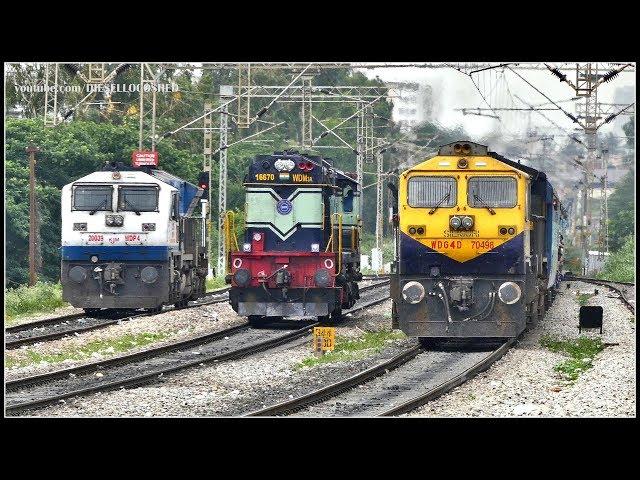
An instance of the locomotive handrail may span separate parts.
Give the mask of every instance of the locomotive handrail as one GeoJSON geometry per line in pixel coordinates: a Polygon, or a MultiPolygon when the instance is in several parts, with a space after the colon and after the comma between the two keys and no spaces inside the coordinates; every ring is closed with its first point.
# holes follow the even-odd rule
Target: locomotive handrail
{"type": "MultiPolygon", "coordinates": [[[[230,210],[225,213],[223,218],[224,236],[224,240],[226,248],[228,255],[235,251],[239,251],[239,248],[236,235],[235,234],[235,213],[230,210]],[[233,249],[232,240],[235,245],[235,249],[233,249]]],[[[227,259],[227,273],[231,273],[231,262],[227,259]]]]}
{"type": "MultiPolygon", "coordinates": [[[[342,242],[343,238],[342,231],[342,214],[338,213],[334,213],[338,220],[338,253],[337,255],[338,267],[336,275],[339,275],[341,272],[342,260],[341,262],[342,256],[342,242]]],[[[333,232],[333,226],[332,229],[333,232]]]]}

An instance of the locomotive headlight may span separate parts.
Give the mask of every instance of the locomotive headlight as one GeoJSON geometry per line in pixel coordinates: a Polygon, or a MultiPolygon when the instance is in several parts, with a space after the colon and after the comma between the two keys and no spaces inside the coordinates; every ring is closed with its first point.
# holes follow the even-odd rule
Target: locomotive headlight
{"type": "Polygon", "coordinates": [[[156,282],[159,276],[159,272],[156,268],[151,266],[146,266],[148,267],[143,268],[141,272],[141,278],[143,282],[147,284],[151,284],[156,282]]]}
{"type": "Polygon", "coordinates": [[[410,281],[405,284],[402,290],[403,299],[408,303],[413,304],[417,304],[424,298],[425,294],[425,290],[422,284],[418,282],[414,281],[410,281]]]}
{"type": "Polygon", "coordinates": [[[454,216],[450,219],[450,224],[451,228],[455,230],[459,229],[462,224],[462,219],[461,221],[460,217],[454,216]]]}
{"type": "Polygon", "coordinates": [[[471,217],[467,216],[466,216],[462,218],[462,226],[466,229],[470,229],[473,225],[473,220],[471,217]]]}
{"type": "Polygon", "coordinates": [[[92,255],[90,259],[92,263],[97,263],[98,261],[98,257],[96,255],[92,255]]]}
{"type": "Polygon", "coordinates": [[[124,220],[123,216],[119,215],[114,215],[114,224],[117,226],[122,226],[123,224],[123,220],[124,220]]]}
{"type": "Polygon", "coordinates": [[[106,225],[109,226],[113,226],[114,224],[114,219],[113,215],[107,215],[106,218],[106,225]]]}
{"type": "Polygon", "coordinates": [[[314,243],[312,244],[311,245],[311,251],[316,253],[319,252],[320,246],[318,243],[314,243]]]}
{"type": "Polygon", "coordinates": [[[253,236],[253,240],[257,242],[262,240],[262,234],[260,233],[254,233],[253,236]]]}
{"type": "Polygon", "coordinates": [[[242,269],[235,270],[237,271],[233,274],[233,278],[236,284],[243,287],[249,284],[249,283],[251,279],[251,274],[249,270],[240,268],[242,269]]]}
{"type": "Polygon", "coordinates": [[[83,267],[79,266],[75,266],[70,269],[70,270],[68,274],[70,279],[79,284],[83,282],[86,278],[87,276],[86,271],[83,267]]]}
{"type": "Polygon", "coordinates": [[[243,252],[249,253],[250,251],[251,253],[251,244],[249,243],[244,243],[243,246],[243,252]]]}
{"type": "Polygon", "coordinates": [[[328,270],[324,269],[318,269],[314,275],[314,279],[316,286],[320,287],[325,288],[329,285],[330,281],[330,275],[328,270]]]}
{"type": "Polygon", "coordinates": [[[519,285],[513,282],[505,282],[499,287],[498,292],[498,296],[501,301],[506,304],[510,305],[515,303],[519,301],[521,297],[521,289],[519,285]]]}

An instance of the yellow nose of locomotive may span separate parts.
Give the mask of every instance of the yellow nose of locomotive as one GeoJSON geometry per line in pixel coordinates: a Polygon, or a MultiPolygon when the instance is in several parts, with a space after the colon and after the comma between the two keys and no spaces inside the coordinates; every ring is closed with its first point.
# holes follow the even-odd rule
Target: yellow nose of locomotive
{"type": "Polygon", "coordinates": [[[526,229],[525,207],[528,176],[493,157],[488,155],[486,147],[469,142],[458,142],[441,147],[438,155],[417,165],[404,173],[399,184],[399,194],[400,232],[430,249],[440,253],[458,262],[465,262],[491,251],[521,234],[526,229]]]}

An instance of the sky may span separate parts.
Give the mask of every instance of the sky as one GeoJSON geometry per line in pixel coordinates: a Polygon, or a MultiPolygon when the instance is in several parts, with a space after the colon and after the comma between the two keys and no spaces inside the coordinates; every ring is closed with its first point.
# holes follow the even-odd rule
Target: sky
{"type": "MultiPolygon", "coordinates": [[[[370,78],[380,77],[384,81],[414,82],[430,85],[433,91],[435,120],[442,125],[451,128],[461,124],[470,135],[480,137],[500,128],[500,123],[496,119],[474,115],[465,115],[456,108],[488,108],[477,91],[469,77],[451,68],[379,68],[361,70],[370,78]]],[[[548,102],[548,100],[508,69],[503,76],[500,68],[472,75],[480,88],[486,95],[493,107],[511,107],[511,101],[507,91],[533,105],[548,102]]],[[[554,101],[569,99],[575,96],[573,89],[547,71],[526,71],[517,72],[554,101]]],[[[509,133],[517,136],[526,134],[530,115],[531,125],[540,129],[555,128],[550,122],[537,113],[521,112],[497,112],[502,118],[502,123],[509,133]]],[[[627,73],[623,72],[609,82],[601,85],[598,89],[598,102],[614,103],[614,94],[617,87],[632,86],[635,93],[635,72],[627,73]]],[[[543,111],[549,118],[572,133],[578,125],[574,123],[560,111],[543,111]]],[[[559,104],[569,112],[575,115],[575,102],[568,102],[559,104]]],[[[616,122],[616,135],[624,135],[619,126],[630,118],[626,115],[623,122],[616,122]]],[[[600,128],[599,133],[607,133],[613,130],[611,123],[600,128]]],[[[575,82],[575,73],[565,72],[572,82],[575,82]]],[[[556,129],[558,136],[563,133],[556,129]]],[[[578,103],[585,103],[582,98],[578,103]]],[[[519,107],[524,105],[518,104],[513,106],[519,107]]],[[[554,108],[550,105],[544,108],[554,108]]]]}

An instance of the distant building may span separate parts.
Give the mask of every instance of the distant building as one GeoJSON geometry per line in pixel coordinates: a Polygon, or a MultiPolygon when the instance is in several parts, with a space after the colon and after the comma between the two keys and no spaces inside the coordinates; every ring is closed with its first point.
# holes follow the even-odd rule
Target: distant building
{"type": "Polygon", "coordinates": [[[393,97],[394,107],[392,114],[393,121],[400,125],[401,130],[409,130],[421,122],[432,120],[433,112],[433,99],[432,88],[428,85],[419,84],[414,82],[386,82],[386,86],[390,88],[390,93],[393,97]]]}
{"type": "Polygon", "coordinates": [[[588,276],[589,275],[593,275],[601,271],[604,266],[609,253],[607,252],[591,251],[591,249],[588,253],[588,264],[586,268],[584,273],[588,276]]]}

